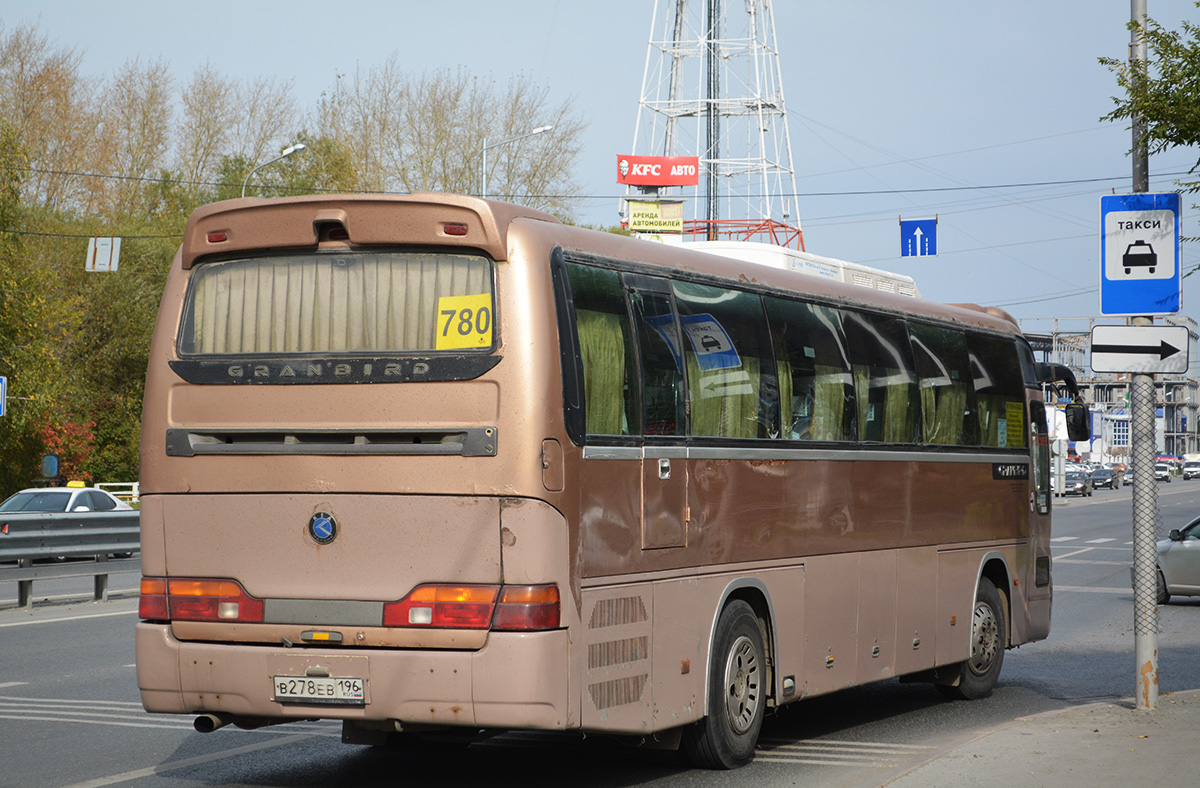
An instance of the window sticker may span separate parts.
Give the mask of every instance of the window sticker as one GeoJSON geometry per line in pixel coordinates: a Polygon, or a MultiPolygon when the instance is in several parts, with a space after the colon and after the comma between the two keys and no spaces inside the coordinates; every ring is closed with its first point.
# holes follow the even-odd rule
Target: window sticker
{"type": "Polygon", "coordinates": [[[445,296],[438,299],[438,309],[436,339],[436,350],[443,350],[487,348],[492,345],[494,319],[491,294],[486,293],[473,295],[445,296]]]}
{"type": "Polygon", "coordinates": [[[741,368],[742,364],[737,351],[730,337],[718,320],[710,314],[680,315],[680,323],[694,350],[700,370],[707,371],[741,368]]]}
{"type": "Polygon", "coordinates": [[[1019,447],[1024,446],[1024,403],[1008,401],[1006,405],[1007,429],[1006,446],[1019,447]]]}

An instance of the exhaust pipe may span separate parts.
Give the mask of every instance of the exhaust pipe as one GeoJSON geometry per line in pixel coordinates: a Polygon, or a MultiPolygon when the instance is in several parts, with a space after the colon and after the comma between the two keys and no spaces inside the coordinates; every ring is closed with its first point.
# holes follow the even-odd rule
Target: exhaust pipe
{"type": "Polygon", "coordinates": [[[234,719],[230,715],[206,713],[197,716],[194,721],[193,725],[195,730],[202,733],[210,733],[229,724],[234,719]]]}

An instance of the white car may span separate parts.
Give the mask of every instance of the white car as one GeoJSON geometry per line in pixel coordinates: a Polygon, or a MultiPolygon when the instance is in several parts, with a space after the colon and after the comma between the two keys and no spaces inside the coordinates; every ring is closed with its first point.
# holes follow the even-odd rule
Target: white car
{"type": "Polygon", "coordinates": [[[1154,467],[1154,476],[1157,481],[1162,481],[1171,482],[1171,466],[1167,463],[1156,463],[1154,467]]]}
{"type": "Polygon", "coordinates": [[[46,488],[29,488],[19,491],[0,503],[0,512],[10,513],[23,512],[73,512],[131,510],[132,507],[104,490],[86,487],[48,487],[46,488]]]}

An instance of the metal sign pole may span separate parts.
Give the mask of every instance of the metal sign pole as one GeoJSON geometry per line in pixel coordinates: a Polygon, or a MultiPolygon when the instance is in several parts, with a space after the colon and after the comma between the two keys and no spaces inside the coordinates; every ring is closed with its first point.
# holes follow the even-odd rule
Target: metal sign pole
{"type": "MultiPolygon", "coordinates": [[[[1135,611],[1135,663],[1137,667],[1136,705],[1139,710],[1148,712],[1157,710],[1158,688],[1158,626],[1156,544],[1157,538],[1157,484],[1154,473],[1155,446],[1155,388],[1153,375],[1137,374],[1132,375],[1131,422],[1133,462],[1133,576],[1135,611]]],[[[1134,325],[1149,325],[1153,322],[1149,317],[1134,318],[1134,325]]]]}
{"type": "MultiPolygon", "coordinates": [[[[1157,486],[1154,474],[1155,443],[1155,388],[1153,375],[1133,374],[1131,382],[1131,429],[1134,475],[1133,504],[1133,576],[1135,611],[1136,706],[1139,711],[1156,712],[1158,703],[1158,626],[1156,546],[1157,486]]],[[[1148,157],[1145,137],[1146,127],[1144,120],[1135,117],[1132,124],[1133,146],[1133,192],[1146,193],[1149,189],[1148,157]]],[[[1136,26],[1131,37],[1130,59],[1136,75],[1138,62],[1146,61],[1146,46],[1136,26]]],[[[1131,0],[1131,19],[1139,25],[1144,25],[1147,17],[1146,0],[1131,0]]],[[[1152,326],[1152,317],[1135,317],[1132,321],[1134,326],[1152,326]]]]}

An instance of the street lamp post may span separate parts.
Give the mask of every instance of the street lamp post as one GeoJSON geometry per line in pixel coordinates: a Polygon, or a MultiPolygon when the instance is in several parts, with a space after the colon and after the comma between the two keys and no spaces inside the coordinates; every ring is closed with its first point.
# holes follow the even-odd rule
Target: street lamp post
{"type": "Polygon", "coordinates": [[[249,182],[254,174],[260,170],[268,166],[306,149],[306,146],[302,143],[296,143],[287,148],[277,157],[255,167],[247,176],[243,184],[241,197],[245,197],[246,190],[249,182]]]}
{"type": "Polygon", "coordinates": [[[552,125],[545,125],[534,129],[528,133],[502,140],[494,143],[488,144],[486,136],[483,141],[482,156],[482,161],[481,196],[485,198],[487,197],[488,174],[487,169],[487,150],[504,145],[535,135],[550,131],[555,127],[552,125]]]}

